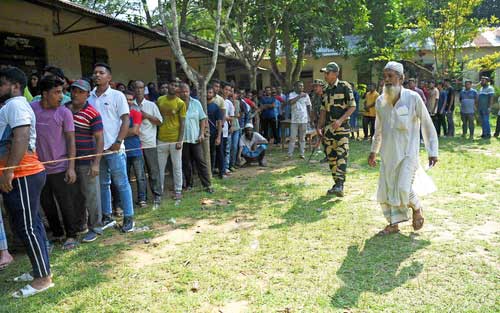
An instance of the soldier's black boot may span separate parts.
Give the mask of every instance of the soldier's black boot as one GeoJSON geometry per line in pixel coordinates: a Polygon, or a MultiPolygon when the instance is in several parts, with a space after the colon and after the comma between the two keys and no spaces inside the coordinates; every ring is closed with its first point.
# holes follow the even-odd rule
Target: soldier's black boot
{"type": "Polygon", "coordinates": [[[335,185],[332,189],[333,189],[333,194],[338,197],[344,197],[344,190],[343,181],[337,181],[335,185]]]}
{"type": "Polygon", "coordinates": [[[335,191],[337,187],[338,183],[336,181],[335,184],[327,191],[327,195],[335,195],[335,191]]]}

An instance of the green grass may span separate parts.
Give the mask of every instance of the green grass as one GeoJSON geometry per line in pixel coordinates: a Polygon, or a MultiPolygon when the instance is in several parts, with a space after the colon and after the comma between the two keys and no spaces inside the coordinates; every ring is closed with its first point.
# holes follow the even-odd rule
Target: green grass
{"type": "MultiPolygon", "coordinates": [[[[500,209],[500,140],[472,141],[456,139],[441,139],[440,162],[430,173],[440,190],[422,200],[426,207],[426,224],[421,232],[413,233],[410,225],[404,225],[400,234],[384,238],[374,236],[385,224],[381,211],[373,200],[379,170],[370,168],[365,164],[370,145],[360,142],[352,142],[346,197],[341,200],[324,196],[332,182],[327,165],[318,163],[319,153],[310,165],[301,160],[285,161],[285,155],[274,149],[269,156],[270,166],[266,171],[254,167],[240,171],[242,177],[216,182],[216,193],[209,196],[199,191],[189,193],[178,207],[169,199],[158,211],[144,210],[137,214],[137,226],[148,225],[151,231],[124,235],[110,230],[95,243],[81,245],[77,250],[65,253],[56,248],[51,257],[56,287],[43,294],[25,300],[13,300],[8,295],[23,284],[7,283],[6,279],[30,269],[26,256],[18,256],[14,265],[0,273],[0,312],[219,312],[236,312],[235,306],[250,312],[320,312],[500,312],[500,209]],[[232,200],[228,205],[213,206],[200,205],[201,198],[232,200]],[[195,281],[200,284],[196,292],[191,290],[195,281]],[[176,225],[168,223],[171,218],[176,218],[176,225]]],[[[421,162],[427,157],[422,152],[421,162]]]]}

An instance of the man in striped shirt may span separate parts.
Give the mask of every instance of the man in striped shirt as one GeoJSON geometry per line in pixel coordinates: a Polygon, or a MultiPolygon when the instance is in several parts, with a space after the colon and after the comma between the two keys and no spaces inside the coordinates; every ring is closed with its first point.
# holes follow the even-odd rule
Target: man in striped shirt
{"type": "Polygon", "coordinates": [[[87,81],[81,79],[74,82],[71,86],[71,95],[72,101],[67,104],[68,108],[73,112],[73,117],[75,129],[75,135],[76,153],[77,157],[86,157],[76,160],[75,166],[79,191],[75,205],[81,205],[80,210],[87,210],[88,214],[88,232],[82,240],[82,242],[93,242],[102,232],[102,215],[100,203],[97,201],[99,165],[104,144],[102,118],[95,108],[90,105],[87,101],[91,88],[87,81]]]}

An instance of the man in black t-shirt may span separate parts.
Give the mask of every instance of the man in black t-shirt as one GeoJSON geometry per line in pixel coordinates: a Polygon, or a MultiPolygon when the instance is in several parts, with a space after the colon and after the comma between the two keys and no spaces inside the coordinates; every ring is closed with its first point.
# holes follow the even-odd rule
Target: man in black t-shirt
{"type": "Polygon", "coordinates": [[[450,137],[454,137],[455,135],[455,130],[453,118],[455,106],[455,92],[452,86],[451,87],[451,83],[450,79],[445,79],[444,81],[444,85],[448,93],[447,96],[447,102],[445,107],[445,111],[447,122],[448,128],[446,132],[446,135],[450,137]]]}

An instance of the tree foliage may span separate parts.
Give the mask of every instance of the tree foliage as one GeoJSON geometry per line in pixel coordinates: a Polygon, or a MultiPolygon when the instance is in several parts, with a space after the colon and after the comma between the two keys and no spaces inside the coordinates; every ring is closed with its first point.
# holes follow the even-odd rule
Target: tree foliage
{"type": "Polygon", "coordinates": [[[500,51],[489,54],[477,59],[469,61],[466,68],[471,69],[479,72],[482,71],[491,71],[495,70],[500,67],[500,51]]]}
{"type": "Polygon", "coordinates": [[[416,19],[416,27],[417,31],[414,38],[420,46],[424,46],[430,42],[434,56],[434,71],[437,76],[446,77],[446,76],[455,77],[459,76],[462,69],[457,57],[460,49],[471,43],[472,39],[478,34],[479,28],[483,22],[472,16],[474,9],[480,5],[483,0],[433,0],[426,3],[421,9],[422,14],[419,14],[416,19]]]}
{"type": "Polygon", "coordinates": [[[323,47],[333,48],[339,51],[345,50],[346,45],[344,35],[352,33],[356,28],[365,23],[366,19],[366,8],[363,0],[338,0],[334,2],[330,2],[319,0],[283,0],[275,2],[278,9],[282,10],[283,18],[277,21],[276,14],[270,16],[267,26],[276,25],[277,29],[277,35],[271,43],[270,48],[270,58],[273,74],[283,87],[291,88],[294,81],[299,79],[303,64],[305,55],[315,55],[318,48],[323,47]],[[278,64],[283,57],[285,72],[281,74],[278,64]]]}
{"type": "MultiPolygon", "coordinates": [[[[276,25],[272,25],[270,21],[270,15],[277,14],[278,24],[283,17],[283,13],[279,11],[274,1],[270,0],[236,0],[230,17],[227,24],[223,31],[224,38],[230,43],[237,57],[245,66],[249,72],[250,80],[250,87],[256,90],[257,69],[261,61],[268,51],[270,45],[276,34],[276,25]]],[[[210,8],[210,4],[206,3],[207,7],[210,8]]]]}
{"type": "Polygon", "coordinates": [[[73,2],[89,8],[93,10],[107,14],[112,16],[118,18],[138,24],[143,24],[146,22],[145,17],[143,14],[143,6],[140,0],[129,0],[125,1],[121,0],[70,0],[73,2]]]}

